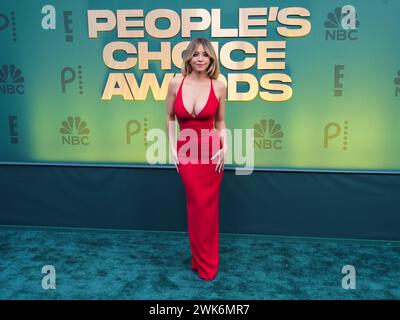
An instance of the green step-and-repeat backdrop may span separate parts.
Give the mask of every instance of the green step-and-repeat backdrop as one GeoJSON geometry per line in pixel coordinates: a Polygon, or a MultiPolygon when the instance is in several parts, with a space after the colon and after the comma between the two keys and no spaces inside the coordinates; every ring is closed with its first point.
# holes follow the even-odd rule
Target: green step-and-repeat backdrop
{"type": "Polygon", "coordinates": [[[226,169],[246,166],[246,155],[253,149],[255,169],[388,172],[400,173],[400,46],[399,25],[400,0],[352,1],[291,0],[267,1],[108,1],[68,1],[64,0],[42,1],[0,1],[0,164],[39,164],[174,167],[162,150],[166,148],[166,97],[169,80],[180,72],[183,52],[192,38],[205,37],[211,41],[218,55],[221,72],[219,79],[227,85],[226,124],[231,136],[226,169]]]}

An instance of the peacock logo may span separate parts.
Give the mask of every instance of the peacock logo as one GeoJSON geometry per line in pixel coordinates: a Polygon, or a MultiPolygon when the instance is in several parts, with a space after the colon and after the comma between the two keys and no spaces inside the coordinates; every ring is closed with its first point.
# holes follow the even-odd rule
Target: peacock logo
{"type": "Polygon", "coordinates": [[[268,119],[262,119],[260,122],[254,125],[254,146],[259,149],[281,149],[283,141],[282,139],[284,135],[282,130],[282,126],[273,119],[266,120],[268,119]]]}
{"type": "Polygon", "coordinates": [[[355,7],[350,5],[347,5],[342,7],[337,7],[333,12],[329,12],[327,16],[327,20],[325,21],[324,26],[327,29],[325,35],[325,40],[336,40],[340,41],[349,39],[350,40],[357,40],[357,30],[360,26],[360,22],[357,18],[357,15],[355,7]]]}
{"type": "Polygon", "coordinates": [[[6,64],[1,67],[0,72],[0,92],[4,94],[13,94],[17,93],[20,94],[24,94],[24,82],[25,80],[22,74],[22,71],[13,64],[7,65],[6,64]]]}
{"type": "Polygon", "coordinates": [[[88,136],[91,130],[87,126],[87,122],[82,120],[81,118],[77,116],[75,117],[69,116],[66,120],[62,121],[62,127],[60,128],[60,132],[63,136],[62,137],[62,144],[73,145],[89,145],[88,136]]]}

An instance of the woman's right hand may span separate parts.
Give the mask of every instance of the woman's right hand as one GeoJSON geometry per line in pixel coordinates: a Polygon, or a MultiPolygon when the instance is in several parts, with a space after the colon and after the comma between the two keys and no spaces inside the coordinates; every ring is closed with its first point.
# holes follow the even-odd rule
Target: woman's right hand
{"type": "Polygon", "coordinates": [[[179,166],[178,168],[179,160],[177,154],[177,153],[176,149],[173,149],[172,152],[172,159],[174,163],[178,173],[179,173],[179,166]]]}

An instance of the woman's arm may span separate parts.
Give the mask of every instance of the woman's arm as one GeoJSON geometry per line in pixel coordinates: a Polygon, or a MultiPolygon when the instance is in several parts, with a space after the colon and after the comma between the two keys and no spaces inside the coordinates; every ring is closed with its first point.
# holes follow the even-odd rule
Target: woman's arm
{"type": "Polygon", "coordinates": [[[221,92],[219,100],[219,107],[217,113],[216,112],[215,123],[216,129],[218,129],[220,133],[221,136],[222,148],[225,154],[228,148],[226,134],[225,111],[226,89],[226,88],[225,84],[221,81],[219,82],[223,85],[220,85],[219,91],[221,92]]]}
{"type": "Polygon", "coordinates": [[[177,160],[177,156],[175,160],[176,153],[177,155],[176,136],[176,122],[174,108],[175,92],[174,94],[175,82],[175,78],[174,78],[170,80],[168,87],[168,91],[166,101],[166,127],[169,143],[170,150],[172,154],[174,160],[178,161],[177,160]]]}

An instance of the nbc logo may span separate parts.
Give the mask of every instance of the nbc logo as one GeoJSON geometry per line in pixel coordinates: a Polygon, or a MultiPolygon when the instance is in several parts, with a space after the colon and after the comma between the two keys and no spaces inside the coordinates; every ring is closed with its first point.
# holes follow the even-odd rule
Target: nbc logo
{"type": "Polygon", "coordinates": [[[73,117],[71,116],[62,122],[62,127],[60,128],[60,132],[62,135],[62,145],[88,145],[89,143],[88,139],[89,139],[88,135],[90,132],[89,128],[87,128],[87,124],[84,120],[83,122],[80,117],[73,117]]]}
{"type": "Polygon", "coordinates": [[[348,39],[351,40],[357,40],[357,29],[361,23],[357,19],[357,15],[356,10],[352,5],[347,5],[342,8],[338,7],[332,12],[328,13],[327,18],[324,24],[325,28],[327,29],[325,35],[325,40],[339,40],[339,41],[348,39]]]}
{"type": "Polygon", "coordinates": [[[17,93],[20,94],[24,94],[24,78],[20,69],[16,68],[12,63],[11,65],[3,65],[0,71],[0,92],[4,94],[13,94],[17,93]]]}
{"type": "Polygon", "coordinates": [[[283,141],[283,133],[281,125],[277,123],[272,119],[267,120],[263,118],[260,122],[254,125],[254,146],[259,149],[281,149],[283,141]]]}

